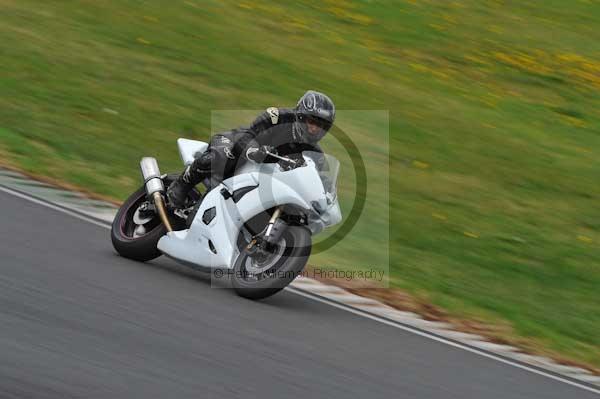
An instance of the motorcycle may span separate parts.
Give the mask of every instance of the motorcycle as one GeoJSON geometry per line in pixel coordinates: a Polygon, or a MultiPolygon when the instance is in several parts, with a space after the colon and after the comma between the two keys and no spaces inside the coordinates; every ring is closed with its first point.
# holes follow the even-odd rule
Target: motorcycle
{"type": "MultiPolygon", "coordinates": [[[[227,277],[231,285],[239,295],[251,299],[259,299],[271,296],[287,286],[303,271],[311,252],[313,236],[343,220],[335,189],[340,163],[332,155],[306,151],[296,158],[269,153],[278,162],[264,163],[246,162],[230,177],[217,181],[213,178],[203,182],[204,194],[195,188],[188,195],[186,209],[174,209],[166,203],[165,189],[178,175],[161,175],[156,158],[144,157],[140,163],[144,185],[130,196],[120,208],[112,224],[111,235],[113,246],[121,256],[140,261],[148,261],[163,255],[191,268],[209,273],[218,278],[227,277]]],[[[208,143],[180,138],[177,142],[182,161],[187,166],[208,147],[208,143]]]]}

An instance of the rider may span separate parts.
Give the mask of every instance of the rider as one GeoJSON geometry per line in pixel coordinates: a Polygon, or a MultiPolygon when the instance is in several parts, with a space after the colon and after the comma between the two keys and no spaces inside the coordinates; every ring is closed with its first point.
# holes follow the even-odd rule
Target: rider
{"type": "Polygon", "coordinates": [[[318,143],[330,129],[335,119],[335,105],[327,95],[316,91],[309,90],[300,99],[294,109],[286,109],[271,107],[257,117],[249,128],[240,128],[213,136],[206,151],[198,156],[168,188],[167,193],[168,200],[173,207],[184,208],[187,195],[193,187],[205,179],[213,177],[222,178],[229,176],[235,169],[237,163],[246,161],[261,162],[274,161],[267,153],[276,153],[283,156],[296,155],[306,150],[322,152],[318,143]]]}

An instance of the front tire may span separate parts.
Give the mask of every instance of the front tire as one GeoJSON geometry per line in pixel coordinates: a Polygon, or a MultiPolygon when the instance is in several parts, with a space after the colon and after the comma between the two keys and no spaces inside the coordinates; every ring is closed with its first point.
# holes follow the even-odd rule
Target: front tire
{"type": "Polygon", "coordinates": [[[273,295],[281,290],[291,283],[303,270],[309,258],[312,246],[311,233],[307,228],[299,226],[288,226],[280,241],[285,247],[280,255],[278,259],[274,260],[273,266],[258,276],[250,274],[247,266],[248,262],[252,262],[251,256],[241,249],[240,254],[236,260],[234,266],[231,280],[232,286],[238,295],[252,300],[262,299],[273,295]]]}

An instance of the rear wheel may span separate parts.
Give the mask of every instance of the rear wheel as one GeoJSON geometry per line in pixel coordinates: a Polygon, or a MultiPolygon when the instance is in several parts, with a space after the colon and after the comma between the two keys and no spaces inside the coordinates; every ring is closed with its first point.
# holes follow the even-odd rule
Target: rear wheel
{"type": "Polygon", "coordinates": [[[288,226],[277,244],[270,245],[269,250],[256,254],[249,254],[241,247],[240,254],[235,262],[232,277],[232,286],[240,296],[251,299],[261,299],[273,295],[287,286],[301,273],[307,262],[310,255],[312,245],[310,232],[307,228],[299,226],[288,226]]]}
{"type": "MultiPolygon", "coordinates": [[[[166,234],[166,229],[158,216],[152,209],[147,209],[150,202],[147,198],[144,186],[135,192],[123,203],[114,219],[111,230],[111,238],[114,248],[121,256],[142,262],[151,260],[161,256],[161,252],[157,249],[157,244],[160,238],[166,234]]],[[[170,220],[175,231],[187,228],[185,220],[169,212],[170,220]]],[[[192,201],[198,201],[201,196],[195,189],[190,192],[188,199],[192,201]]],[[[163,180],[166,187],[179,176],[175,174],[166,176],[163,180]]]]}

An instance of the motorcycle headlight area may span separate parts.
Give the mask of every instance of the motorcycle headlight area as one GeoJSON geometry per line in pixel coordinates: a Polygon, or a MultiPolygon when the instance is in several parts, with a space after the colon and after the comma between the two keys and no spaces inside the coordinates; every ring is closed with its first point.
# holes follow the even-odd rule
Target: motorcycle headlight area
{"type": "Polygon", "coordinates": [[[317,201],[312,201],[311,204],[312,207],[315,212],[320,215],[326,212],[328,207],[327,201],[325,199],[317,201]]]}

